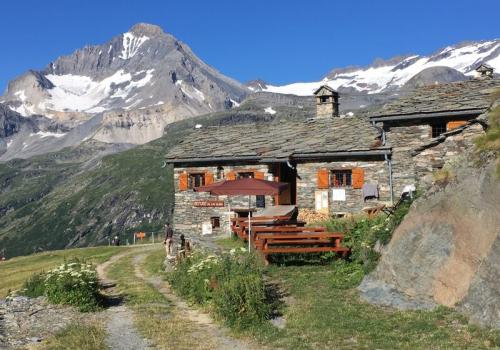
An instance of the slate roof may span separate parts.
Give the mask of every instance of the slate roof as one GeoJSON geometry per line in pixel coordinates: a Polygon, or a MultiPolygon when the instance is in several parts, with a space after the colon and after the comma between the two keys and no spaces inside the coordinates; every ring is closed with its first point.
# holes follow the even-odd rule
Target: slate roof
{"type": "Polygon", "coordinates": [[[407,116],[423,114],[436,114],[442,112],[455,112],[457,113],[470,111],[473,113],[479,114],[490,106],[491,102],[491,93],[496,89],[500,88],[500,79],[474,79],[466,81],[426,86],[419,88],[400,98],[387,104],[380,110],[370,117],[374,119],[383,119],[387,117],[407,116]]]}
{"type": "Polygon", "coordinates": [[[230,159],[242,159],[260,161],[270,161],[280,159],[317,157],[331,153],[348,152],[363,152],[379,150],[387,152],[388,148],[379,146],[380,132],[365,119],[354,117],[314,119],[307,121],[282,121],[278,123],[265,123],[203,128],[194,131],[179,144],[170,150],[166,156],[168,162],[203,162],[203,160],[230,159]]]}

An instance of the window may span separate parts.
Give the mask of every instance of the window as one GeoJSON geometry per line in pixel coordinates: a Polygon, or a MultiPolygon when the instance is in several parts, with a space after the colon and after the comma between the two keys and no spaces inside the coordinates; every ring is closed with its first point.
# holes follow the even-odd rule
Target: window
{"type": "Polygon", "coordinates": [[[438,124],[434,124],[430,126],[432,127],[431,136],[433,138],[435,138],[439,136],[447,131],[447,127],[446,123],[440,123],[438,124]]]}
{"type": "Polygon", "coordinates": [[[220,228],[220,218],[218,217],[211,217],[210,219],[212,227],[212,229],[216,228],[220,228]]]}
{"type": "Polygon", "coordinates": [[[256,207],[259,208],[265,208],[265,196],[263,195],[257,195],[256,198],[256,207]]]}
{"type": "Polygon", "coordinates": [[[352,170],[332,170],[330,174],[330,183],[331,187],[339,188],[342,187],[351,187],[352,185],[352,170]]]}
{"type": "Polygon", "coordinates": [[[188,188],[192,189],[196,187],[203,186],[205,185],[205,174],[203,173],[191,173],[189,174],[188,183],[188,188]]]}
{"type": "Polygon", "coordinates": [[[217,166],[216,179],[219,180],[223,180],[224,178],[224,168],[220,166],[218,168],[217,166]]]}
{"type": "Polygon", "coordinates": [[[254,178],[254,172],[238,172],[237,177],[238,178],[254,178]]]}
{"type": "Polygon", "coordinates": [[[316,212],[328,212],[328,190],[316,190],[315,193],[315,208],[316,212]]]}
{"type": "Polygon", "coordinates": [[[325,103],[329,102],[329,97],[327,96],[322,96],[321,95],[320,100],[321,103],[325,103]]]}

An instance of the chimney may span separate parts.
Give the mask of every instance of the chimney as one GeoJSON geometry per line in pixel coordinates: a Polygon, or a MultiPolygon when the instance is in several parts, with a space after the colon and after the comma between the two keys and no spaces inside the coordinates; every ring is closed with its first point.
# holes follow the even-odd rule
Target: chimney
{"type": "Polygon", "coordinates": [[[339,117],[339,101],[338,103],[339,96],[338,92],[333,89],[327,85],[321,85],[314,93],[316,100],[316,118],[320,118],[339,117]]]}
{"type": "Polygon", "coordinates": [[[493,76],[494,71],[493,67],[483,63],[476,68],[476,72],[479,74],[476,76],[480,79],[491,79],[493,76]]]}

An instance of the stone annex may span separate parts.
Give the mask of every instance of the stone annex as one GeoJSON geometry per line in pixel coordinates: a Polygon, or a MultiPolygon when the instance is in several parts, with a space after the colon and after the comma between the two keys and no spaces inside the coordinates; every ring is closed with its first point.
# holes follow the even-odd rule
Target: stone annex
{"type": "Polygon", "coordinates": [[[324,85],[314,92],[317,109],[316,115],[304,121],[291,121],[202,128],[195,130],[166,155],[166,161],[174,166],[175,201],[174,212],[174,227],[180,233],[229,233],[228,205],[235,214],[246,216],[248,211],[275,205],[294,205],[303,210],[340,216],[361,211],[365,208],[383,204],[390,205],[398,200],[406,185],[417,185],[431,177],[432,172],[442,168],[447,159],[472,146],[473,139],[484,131],[487,125],[483,114],[491,105],[491,93],[500,86],[500,79],[494,79],[492,73],[479,66],[477,78],[466,81],[425,86],[412,91],[367,117],[338,114],[343,97],[330,87],[324,85]],[[278,196],[252,196],[250,203],[247,197],[213,197],[206,193],[193,192],[193,188],[226,179],[230,179],[249,177],[289,183],[289,188],[278,196]]]}

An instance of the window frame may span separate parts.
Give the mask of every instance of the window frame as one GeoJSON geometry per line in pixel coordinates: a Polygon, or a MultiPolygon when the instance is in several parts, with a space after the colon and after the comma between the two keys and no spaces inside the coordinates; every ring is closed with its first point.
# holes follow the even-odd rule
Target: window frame
{"type": "Polygon", "coordinates": [[[188,173],[188,189],[193,189],[202,186],[204,186],[206,182],[206,173],[204,172],[190,172],[192,173],[188,173]],[[197,177],[201,177],[201,184],[197,186],[196,185],[196,179],[197,177]],[[194,181],[193,179],[194,177],[194,181]]]}
{"type": "Polygon", "coordinates": [[[245,178],[255,178],[255,171],[251,171],[245,170],[243,171],[236,171],[236,179],[245,178]],[[250,176],[242,176],[242,174],[248,175],[250,176]]]}
{"type": "Polygon", "coordinates": [[[210,221],[212,226],[212,229],[220,228],[221,227],[220,222],[220,217],[216,216],[212,217],[210,217],[210,221]]]}
{"type": "Polygon", "coordinates": [[[436,138],[445,133],[448,131],[447,128],[447,122],[443,121],[444,122],[435,123],[431,124],[431,128],[430,135],[431,133],[431,138],[436,138]]]}
{"type": "Polygon", "coordinates": [[[353,180],[353,174],[352,169],[331,169],[329,173],[329,187],[332,188],[352,188],[353,180]],[[342,175],[342,179],[340,184],[337,184],[337,178],[336,174],[340,174],[342,175]]]}

